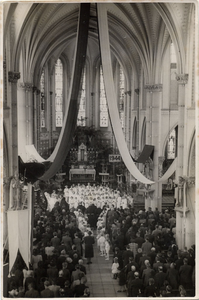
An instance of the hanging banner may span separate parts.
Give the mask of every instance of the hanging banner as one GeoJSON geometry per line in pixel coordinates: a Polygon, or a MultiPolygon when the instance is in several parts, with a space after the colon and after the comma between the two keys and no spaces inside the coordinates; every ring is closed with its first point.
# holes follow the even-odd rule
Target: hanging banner
{"type": "Polygon", "coordinates": [[[140,155],[136,161],[137,163],[141,163],[145,164],[145,163],[149,158],[150,156],[152,160],[152,155],[154,150],[154,146],[150,145],[145,145],[143,150],[142,151],[140,155]]]}
{"type": "Polygon", "coordinates": [[[30,229],[29,224],[29,210],[16,210],[14,211],[7,211],[8,232],[9,252],[9,272],[10,272],[15,262],[17,256],[18,250],[19,250],[23,259],[27,266],[28,268],[29,264],[30,248],[29,233],[30,229]]]}
{"type": "Polygon", "coordinates": [[[42,177],[39,178],[42,180],[47,180],[53,177],[59,170],[64,162],[72,143],[72,139],[77,123],[77,119],[79,103],[79,98],[82,80],[82,74],[85,63],[86,57],[87,46],[89,25],[90,13],[90,3],[81,3],[80,6],[79,18],[76,47],[74,54],[74,59],[73,68],[71,76],[71,81],[69,95],[69,102],[68,111],[66,111],[61,132],[58,141],[54,150],[52,154],[48,160],[52,162],[52,164],[42,177]]]}
{"type": "Polygon", "coordinates": [[[174,161],[173,161],[171,165],[165,173],[158,181],[161,182],[167,181],[169,177],[171,177],[176,170],[177,166],[177,156],[174,161]]]}
{"type": "Polygon", "coordinates": [[[97,3],[97,8],[99,31],[100,48],[101,52],[102,64],[104,79],[105,88],[110,117],[114,133],[118,148],[124,163],[131,174],[140,182],[147,184],[153,184],[154,182],[145,177],[138,169],[134,163],[132,159],[126,144],[123,133],[120,121],[116,98],[113,76],[111,61],[110,47],[109,34],[107,14],[106,5],[103,3],[97,3]]]}
{"type": "Polygon", "coordinates": [[[10,272],[13,266],[17,256],[17,253],[19,248],[19,244],[18,233],[19,235],[18,228],[18,211],[7,211],[8,232],[8,236],[9,254],[9,272],[10,272]]]}

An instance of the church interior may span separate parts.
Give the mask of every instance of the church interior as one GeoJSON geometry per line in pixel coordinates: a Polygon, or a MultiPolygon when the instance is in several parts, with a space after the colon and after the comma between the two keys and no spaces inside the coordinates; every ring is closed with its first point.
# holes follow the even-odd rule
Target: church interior
{"type": "MultiPolygon", "coordinates": [[[[2,233],[3,271],[3,293],[4,297],[104,297],[157,296],[164,297],[195,296],[196,192],[196,148],[197,142],[196,109],[198,29],[196,23],[198,6],[196,2],[160,2],[65,3],[19,2],[3,4],[3,63],[2,67],[3,87],[2,153],[3,175],[2,233]],[[138,266],[124,262],[131,243],[142,249],[143,255],[154,256],[143,251],[144,243],[135,242],[138,236],[151,245],[151,249],[157,254],[156,263],[160,252],[174,257],[162,257],[163,272],[168,283],[163,291],[157,275],[162,272],[160,267],[146,283],[145,268],[155,270],[152,262],[148,263],[146,258],[144,267],[137,261],[138,266]],[[71,272],[83,272],[82,262],[87,263],[86,280],[79,285],[84,288],[83,293],[74,284],[74,275],[62,285],[56,285],[49,266],[61,272],[60,257],[70,265],[71,254],[74,244],[70,248],[64,234],[76,245],[74,252],[80,261],[71,272]],[[111,277],[112,262],[117,264],[116,254],[118,246],[123,254],[118,274],[111,277]],[[178,261],[179,282],[173,287],[169,265],[178,261]],[[37,260],[43,261],[45,274],[42,288],[38,285],[39,264],[37,260]],[[87,239],[92,236],[95,241],[93,257],[87,255],[87,239]],[[183,266],[190,267],[189,280],[183,277],[183,266]],[[132,283],[139,278],[143,287],[136,290],[132,283]],[[100,241],[104,238],[106,258],[104,261],[100,241]],[[154,285],[159,285],[154,295],[149,288],[154,285]],[[78,239],[81,239],[81,248],[78,253],[78,239]],[[124,269],[127,282],[122,283],[124,269]],[[51,254],[46,248],[55,247],[51,254]],[[78,228],[73,232],[73,226],[78,228]]],[[[140,252],[132,245],[132,255],[135,262],[140,252]]]]}

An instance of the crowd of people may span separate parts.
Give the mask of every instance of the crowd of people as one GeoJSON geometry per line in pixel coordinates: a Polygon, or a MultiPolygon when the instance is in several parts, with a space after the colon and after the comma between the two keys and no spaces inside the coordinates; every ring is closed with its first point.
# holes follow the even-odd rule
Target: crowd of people
{"type": "Polygon", "coordinates": [[[193,292],[195,285],[195,245],[188,249],[179,250],[176,244],[175,235],[175,214],[173,210],[165,210],[164,212],[149,210],[136,211],[133,206],[133,197],[100,185],[83,185],[79,184],[53,191],[51,194],[43,191],[47,201],[46,209],[40,206],[39,200],[35,203],[34,214],[33,241],[32,264],[27,268],[19,254],[14,266],[8,278],[8,297],[23,297],[27,298],[48,297],[89,297],[90,293],[86,273],[86,265],[92,264],[92,258],[94,254],[93,246],[95,241],[101,255],[107,260],[112,260],[112,266],[110,270],[113,280],[118,280],[118,292],[125,291],[128,297],[136,297],[141,296],[148,297],[165,296],[163,297],[186,296],[193,292]]]}
{"type": "Polygon", "coordinates": [[[111,271],[114,279],[118,281],[119,288],[118,292],[126,292],[128,297],[159,297],[194,296],[195,280],[195,245],[192,245],[190,249],[178,249],[176,242],[176,221],[174,209],[167,209],[163,212],[159,212],[157,208],[154,212],[150,207],[147,212],[144,209],[137,212],[130,206],[126,209],[121,208],[116,210],[114,206],[106,207],[105,206],[98,219],[97,226],[97,238],[99,249],[102,255],[109,257],[105,248],[108,241],[113,252],[113,261],[111,271]]]}

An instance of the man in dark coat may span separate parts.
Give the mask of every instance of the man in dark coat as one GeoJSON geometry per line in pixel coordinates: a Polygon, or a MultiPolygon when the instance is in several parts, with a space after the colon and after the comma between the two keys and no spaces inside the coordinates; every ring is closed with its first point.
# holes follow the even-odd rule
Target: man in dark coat
{"type": "Polygon", "coordinates": [[[53,298],[54,296],[54,292],[52,291],[48,288],[50,284],[49,281],[45,281],[44,284],[45,289],[42,291],[41,292],[41,297],[44,298],[53,298]]]}
{"type": "Polygon", "coordinates": [[[39,298],[39,293],[38,291],[34,289],[34,285],[33,283],[29,283],[28,286],[28,290],[25,294],[25,298],[39,298]]]}
{"type": "Polygon", "coordinates": [[[85,258],[87,258],[87,264],[91,264],[92,262],[91,263],[91,258],[94,256],[93,245],[95,243],[94,238],[92,235],[92,234],[89,230],[88,236],[86,236],[84,237],[85,249],[85,258]]]}
{"type": "Polygon", "coordinates": [[[139,278],[139,274],[140,273],[136,272],[134,274],[135,280],[134,278],[131,282],[131,290],[129,295],[127,296],[132,297],[137,297],[141,294],[143,286],[142,279],[139,278]]]}
{"type": "Polygon", "coordinates": [[[189,289],[192,288],[192,266],[188,265],[188,260],[189,259],[185,258],[184,257],[183,262],[184,265],[180,267],[179,272],[179,273],[180,280],[181,286],[182,284],[185,289],[189,289]]]}
{"type": "Polygon", "coordinates": [[[158,273],[156,273],[154,277],[156,288],[157,286],[158,290],[163,287],[166,277],[166,273],[163,272],[163,268],[164,267],[160,266],[158,268],[158,273]]]}

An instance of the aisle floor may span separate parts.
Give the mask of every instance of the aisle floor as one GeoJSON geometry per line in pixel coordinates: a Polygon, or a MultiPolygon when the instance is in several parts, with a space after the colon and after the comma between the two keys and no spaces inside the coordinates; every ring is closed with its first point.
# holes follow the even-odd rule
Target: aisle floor
{"type": "Polygon", "coordinates": [[[86,264],[88,284],[90,291],[90,297],[122,297],[126,297],[126,292],[117,292],[120,288],[118,283],[118,279],[116,280],[112,278],[111,269],[112,261],[112,257],[111,255],[109,260],[105,260],[105,257],[101,256],[100,255],[99,251],[95,245],[94,250],[94,258],[92,258],[92,264],[88,265],[86,264]]]}

